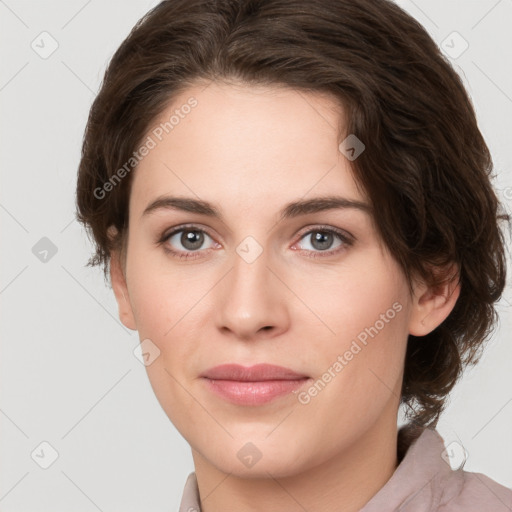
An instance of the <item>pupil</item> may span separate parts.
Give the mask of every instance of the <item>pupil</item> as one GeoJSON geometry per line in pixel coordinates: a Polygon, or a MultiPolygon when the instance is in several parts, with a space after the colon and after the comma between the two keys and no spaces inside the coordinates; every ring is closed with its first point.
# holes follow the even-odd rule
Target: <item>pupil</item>
{"type": "Polygon", "coordinates": [[[332,237],[333,235],[331,233],[321,232],[320,231],[315,234],[313,238],[312,245],[317,249],[328,249],[332,243],[332,237]]]}
{"type": "Polygon", "coordinates": [[[192,250],[200,248],[203,242],[204,237],[202,233],[195,231],[187,231],[182,234],[181,241],[182,245],[187,249],[192,250]]]}

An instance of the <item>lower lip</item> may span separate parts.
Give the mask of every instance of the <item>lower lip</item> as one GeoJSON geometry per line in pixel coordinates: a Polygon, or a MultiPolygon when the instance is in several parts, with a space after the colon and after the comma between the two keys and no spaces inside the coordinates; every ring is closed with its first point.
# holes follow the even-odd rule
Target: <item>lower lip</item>
{"type": "Polygon", "coordinates": [[[226,400],[238,405],[258,405],[270,402],[276,398],[290,393],[302,386],[311,379],[307,378],[296,380],[274,380],[249,382],[226,380],[215,380],[204,378],[209,389],[226,400]]]}

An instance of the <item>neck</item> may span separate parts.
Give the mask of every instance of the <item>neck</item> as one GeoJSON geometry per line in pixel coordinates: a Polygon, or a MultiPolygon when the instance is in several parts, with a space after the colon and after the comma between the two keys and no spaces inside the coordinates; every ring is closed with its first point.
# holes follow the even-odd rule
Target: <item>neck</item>
{"type": "Polygon", "coordinates": [[[197,452],[192,450],[198,486],[201,498],[201,507],[203,512],[224,512],[228,510],[236,510],[240,512],[252,512],[264,510],[268,512],[306,510],[310,512],[357,512],[380,490],[393,474],[397,466],[397,428],[395,420],[392,425],[376,424],[347,449],[316,466],[300,473],[280,478],[244,478],[231,474],[226,474],[219,470],[197,452]]]}

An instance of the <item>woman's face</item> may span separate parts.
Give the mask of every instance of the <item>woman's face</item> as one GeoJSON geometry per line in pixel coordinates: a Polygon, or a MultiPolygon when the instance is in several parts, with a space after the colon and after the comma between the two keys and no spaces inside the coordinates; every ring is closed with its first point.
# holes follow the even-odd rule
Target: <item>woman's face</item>
{"type": "Polygon", "coordinates": [[[148,356],[147,372],[156,396],[171,421],[190,444],[196,461],[203,460],[228,474],[289,476],[347,451],[366,434],[396,425],[405,350],[414,306],[403,273],[378,236],[367,201],[351,176],[350,161],[339,148],[338,134],[341,111],[329,97],[281,88],[236,87],[214,83],[188,89],[165,111],[146,135],[146,154],[134,172],[130,201],[125,283],[113,281],[124,325],[138,330],[148,356]],[[210,368],[231,363],[248,367],[262,363],[286,367],[302,377],[283,382],[284,375],[273,376],[274,382],[235,383],[225,376],[219,380],[204,378],[210,368]],[[190,206],[201,200],[217,212],[184,210],[165,198],[187,199],[190,206]],[[328,208],[315,200],[327,197],[340,198],[328,208]]]}

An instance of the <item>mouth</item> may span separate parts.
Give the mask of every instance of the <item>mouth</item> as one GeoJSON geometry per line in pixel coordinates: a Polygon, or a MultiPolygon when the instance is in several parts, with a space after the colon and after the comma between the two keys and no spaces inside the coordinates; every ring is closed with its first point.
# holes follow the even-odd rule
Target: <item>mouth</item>
{"type": "Polygon", "coordinates": [[[309,376],[294,371],[285,367],[267,364],[260,364],[249,367],[233,364],[223,364],[209,369],[199,376],[204,379],[209,390],[229,402],[239,405],[261,405],[282,397],[296,390],[310,380],[309,376]]]}

